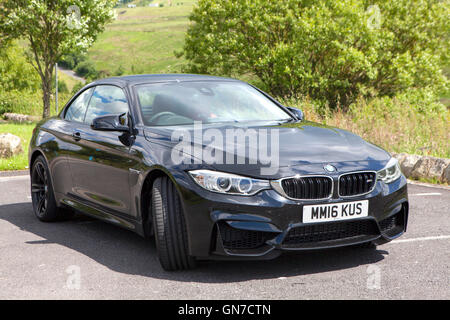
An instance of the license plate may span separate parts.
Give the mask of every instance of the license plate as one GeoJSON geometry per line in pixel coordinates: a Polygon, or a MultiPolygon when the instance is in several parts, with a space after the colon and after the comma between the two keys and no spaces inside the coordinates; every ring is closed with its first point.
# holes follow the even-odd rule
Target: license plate
{"type": "Polygon", "coordinates": [[[333,221],[345,220],[359,218],[368,216],[368,200],[363,201],[337,203],[321,205],[309,205],[303,207],[303,223],[311,223],[333,221]]]}

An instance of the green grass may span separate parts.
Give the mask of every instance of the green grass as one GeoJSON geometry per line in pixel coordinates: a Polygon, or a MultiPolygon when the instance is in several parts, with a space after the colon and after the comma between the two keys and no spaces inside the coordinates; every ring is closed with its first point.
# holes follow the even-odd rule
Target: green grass
{"type": "MultiPolygon", "coordinates": [[[[66,83],[68,90],[69,93],[72,92],[73,87],[79,83],[81,82],[78,80],[62,72],[58,72],[58,80],[66,83]]],[[[66,98],[64,94],[63,93],[63,98],[66,98]]]]}
{"type": "Polygon", "coordinates": [[[184,0],[182,5],[177,5],[177,1],[172,1],[172,7],[167,6],[167,1],[157,1],[164,4],[164,7],[156,7],[116,8],[117,20],[107,26],[105,32],[100,35],[92,48],[88,51],[88,59],[93,62],[97,70],[113,75],[121,66],[127,74],[160,73],[173,73],[180,72],[181,66],[184,60],[175,57],[174,50],[180,50],[183,46],[185,33],[189,23],[188,17],[196,0],[184,0]]]}
{"type": "Polygon", "coordinates": [[[449,186],[449,184],[444,182],[442,182],[435,178],[420,178],[418,179],[417,180],[417,181],[430,184],[440,184],[445,186],[449,186]]]}
{"type": "Polygon", "coordinates": [[[28,147],[33,130],[36,124],[34,123],[20,124],[0,123],[0,133],[10,133],[20,137],[22,144],[23,152],[20,154],[13,157],[7,158],[0,158],[0,171],[13,170],[22,170],[27,169],[28,163],[28,147]]]}

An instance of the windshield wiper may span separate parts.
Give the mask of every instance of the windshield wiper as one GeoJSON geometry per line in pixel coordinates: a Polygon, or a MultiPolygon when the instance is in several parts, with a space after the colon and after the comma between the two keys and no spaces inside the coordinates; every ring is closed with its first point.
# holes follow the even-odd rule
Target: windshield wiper
{"type": "Polygon", "coordinates": [[[285,123],[290,123],[298,121],[297,119],[293,118],[287,118],[289,119],[284,119],[278,120],[280,124],[285,123]]]}

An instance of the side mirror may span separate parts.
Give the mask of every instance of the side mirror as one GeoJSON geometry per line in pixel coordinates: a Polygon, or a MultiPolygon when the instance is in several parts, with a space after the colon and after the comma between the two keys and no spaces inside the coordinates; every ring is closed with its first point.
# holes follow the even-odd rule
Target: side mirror
{"type": "Polygon", "coordinates": [[[130,132],[130,128],[127,124],[127,113],[123,114],[120,114],[101,116],[94,119],[91,126],[93,130],[104,131],[130,132]]]}
{"type": "Polygon", "coordinates": [[[304,119],[304,115],[302,111],[302,110],[292,107],[287,107],[288,110],[295,115],[296,118],[301,121],[304,119]]]}

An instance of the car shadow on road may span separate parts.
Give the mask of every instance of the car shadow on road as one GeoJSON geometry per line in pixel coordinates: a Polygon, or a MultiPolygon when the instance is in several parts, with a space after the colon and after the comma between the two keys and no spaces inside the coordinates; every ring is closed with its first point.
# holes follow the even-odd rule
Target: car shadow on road
{"type": "Polygon", "coordinates": [[[383,250],[378,250],[358,248],[344,248],[296,253],[287,253],[274,260],[264,261],[216,261],[200,262],[198,268],[194,270],[178,272],[166,272],[160,267],[155,247],[153,240],[145,239],[131,232],[106,223],[82,216],[78,216],[70,221],[54,223],[43,223],[37,220],[32,211],[31,203],[27,202],[0,206],[0,219],[7,221],[24,231],[34,234],[42,239],[34,241],[26,241],[26,245],[34,245],[57,244],[65,247],[87,256],[102,265],[116,272],[168,280],[188,282],[213,283],[221,283],[236,282],[260,279],[270,279],[327,272],[352,268],[362,265],[368,265],[381,261],[388,252],[383,250]]]}

